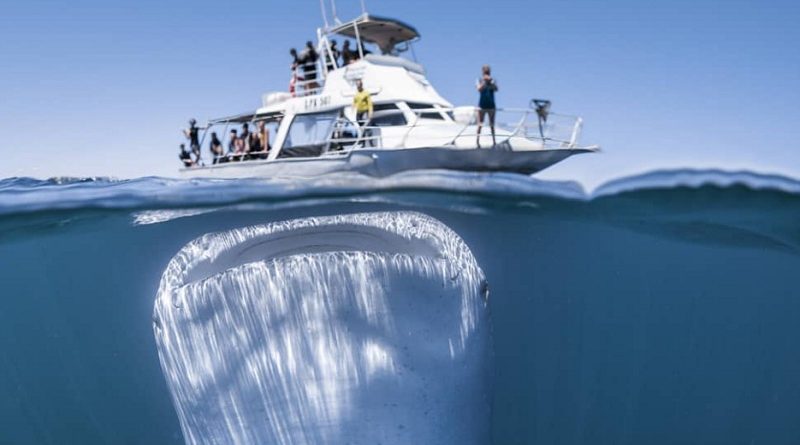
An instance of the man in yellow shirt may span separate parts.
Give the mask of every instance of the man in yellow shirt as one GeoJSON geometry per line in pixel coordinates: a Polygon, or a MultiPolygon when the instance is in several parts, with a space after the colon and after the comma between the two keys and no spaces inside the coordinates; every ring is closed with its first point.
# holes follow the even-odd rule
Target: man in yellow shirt
{"type": "Polygon", "coordinates": [[[361,80],[358,80],[356,84],[358,92],[355,95],[353,101],[353,106],[356,111],[356,118],[359,125],[366,125],[372,119],[373,113],[373,104],[370,93],[363,88],[363,84],[361,80]]]}

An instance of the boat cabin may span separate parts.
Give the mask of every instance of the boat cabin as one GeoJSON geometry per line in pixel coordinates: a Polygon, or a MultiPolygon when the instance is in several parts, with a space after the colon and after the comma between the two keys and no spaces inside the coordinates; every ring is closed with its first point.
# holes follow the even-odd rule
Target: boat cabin
{"type": "MultiPolygon", "coordinates": [[[[255,128],[259,122],[266,122],[271,132],[268,160],[298,157],[320,156],[329,152],[340,153],[356,147],[399,146],[414,138],[407,132],[410,126],[420,127],[424,124],[444,124],[457,125],[451,104],[439,95],[425,77],[425,70],[420,64],[404,56],[411,52],[412,44],[421,38],[417,30],[401,21],[365,14],[352,21],[318,31],[318,42],[316,48],[319,54],[317,78],[297,81],[294,92],[276,92],[265,94],[262,99],[262,107],[254,112],[212,120],[207,128],[215,128],[217,133],[227,137],[230,129],[249,123],[255,128]],[[352,103],[358,79],[362,81],[372,96],[374,107],[373,119],[365,126],[356,124],[352,103]],[[331,44],[336,37],[351,39],[350,49],[357,53],[352,63],[344,65],[341,57],[334,57],[331,44]]],[[[231,156],[236,160],[253,159],[245,156],[231,156]]],[[[340,42],[338,50],[343,50],[340,42]]]]}

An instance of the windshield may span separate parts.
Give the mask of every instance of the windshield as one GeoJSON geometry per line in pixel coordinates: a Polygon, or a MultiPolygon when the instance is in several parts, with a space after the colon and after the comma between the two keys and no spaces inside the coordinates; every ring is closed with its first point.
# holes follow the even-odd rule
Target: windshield
{"type": "Polygon", "coordinates": [[[279,157],[281,158],[292,157],[304,157],[319,156],[323,151],[330,139],[334,124],[340,115],[340,109],[327,112],[311,114],[297,115],[292,122],[279,157]]]}

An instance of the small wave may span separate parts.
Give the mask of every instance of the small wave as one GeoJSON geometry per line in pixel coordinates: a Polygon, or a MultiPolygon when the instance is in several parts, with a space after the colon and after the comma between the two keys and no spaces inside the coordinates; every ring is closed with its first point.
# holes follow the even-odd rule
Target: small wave
{"type": "Polygon", "coordinates": [[[0,179],[0,190],[5,189],[18,188],[32,188],[50,186],[69,185],[73,184],[106,183],[121,182],[118,179],[110,177],[55,177],[47,179],[39,179],[27,177],[12,177],[10,178],[0,179]]]}
{"type": "Polygon", "coordinates": [[[135,226],[157,224],[171,221],[176,219],[200,215],[217,211],[213,208],[207,209],[186,208],[188,209],[164,210],[151,210],[138,212],[133,215],[133,225],[135,226]]]}
{"type": "Polygon", "coordinates": [[[330,175],[312,179],[245,179],[227,180],[205,179],[182,180],[151,177],[120,181],[98,180],[65,183],[58,187],[48,187],[54,183],[45,181],[16,180],[0,190],[0,214],[27,213],[48,210],[81,209],[156,209],[190,207],[216,206],[255,201],[282,201],[321,197],[330,198],[388,192],[433,192],[466,194],[490,197],[519,198],[541,196],[567,199],[584,199],[587,195],[576,182],[550,182],[514,174],[490,174],[441,171],[404,172],[384,179],[352,174],[330,175]]]}
{"type": "Polygon", "coordinates": [[[739,186],[754,190],[767,190],[778,191],[793,194],[800,194],[800,181],[786,176],[771,174],[765,174],[747,171],[728,171],[712,169],[697,170],[691,169],[680,169],[676,170],[661,170],[614,180],[607,182],[596,189],[592,194],[592,198],[596,198],[646,190],[686,188],[697,188],[710,186],[724,189],[739,186]]]}
{"type": "Polygon", "coordinates": [[[731,172],[720,170],[664,170],[613,180],[588,193],[575,181],[546,181],[518,174],[439,171],[411,171],[385,178],[377,178],[351,174],[339,174],[310,179],[201,179],[185,180],[151,177],[126,180],[103,178],[61,178],[42,181],[28,178],[12,178],[0,181],[0,215],[37,212],[49,210],[104,209],[157,210],[162,209],[216,207],[251,202],[266,202],[273,203],[314,199],[348,198],[355,199],[359,196],[412,192],[456,194],[479,198],[525,201],[545,199],[584,201],[641,191],[712,187],[724,189],[738,187],[759,191],[768,190],[800,196],[800,181],[788,177],[744,171],[731,172]]]}

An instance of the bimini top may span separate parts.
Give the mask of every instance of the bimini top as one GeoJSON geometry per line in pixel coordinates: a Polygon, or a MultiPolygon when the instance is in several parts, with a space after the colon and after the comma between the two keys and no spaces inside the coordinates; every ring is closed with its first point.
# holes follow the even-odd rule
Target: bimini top
{"type": "Polygon", "coordinates": [[[332,34],[337,34],[353,38],[359,38],[364,42],[376,44],[384,54],[388,54],[399,44],[419,38],[420,36],[417,30],[411,26],[398,20],[391,19],[365,14],[354,20],[335,27],[328,32],[332,34]]]}

